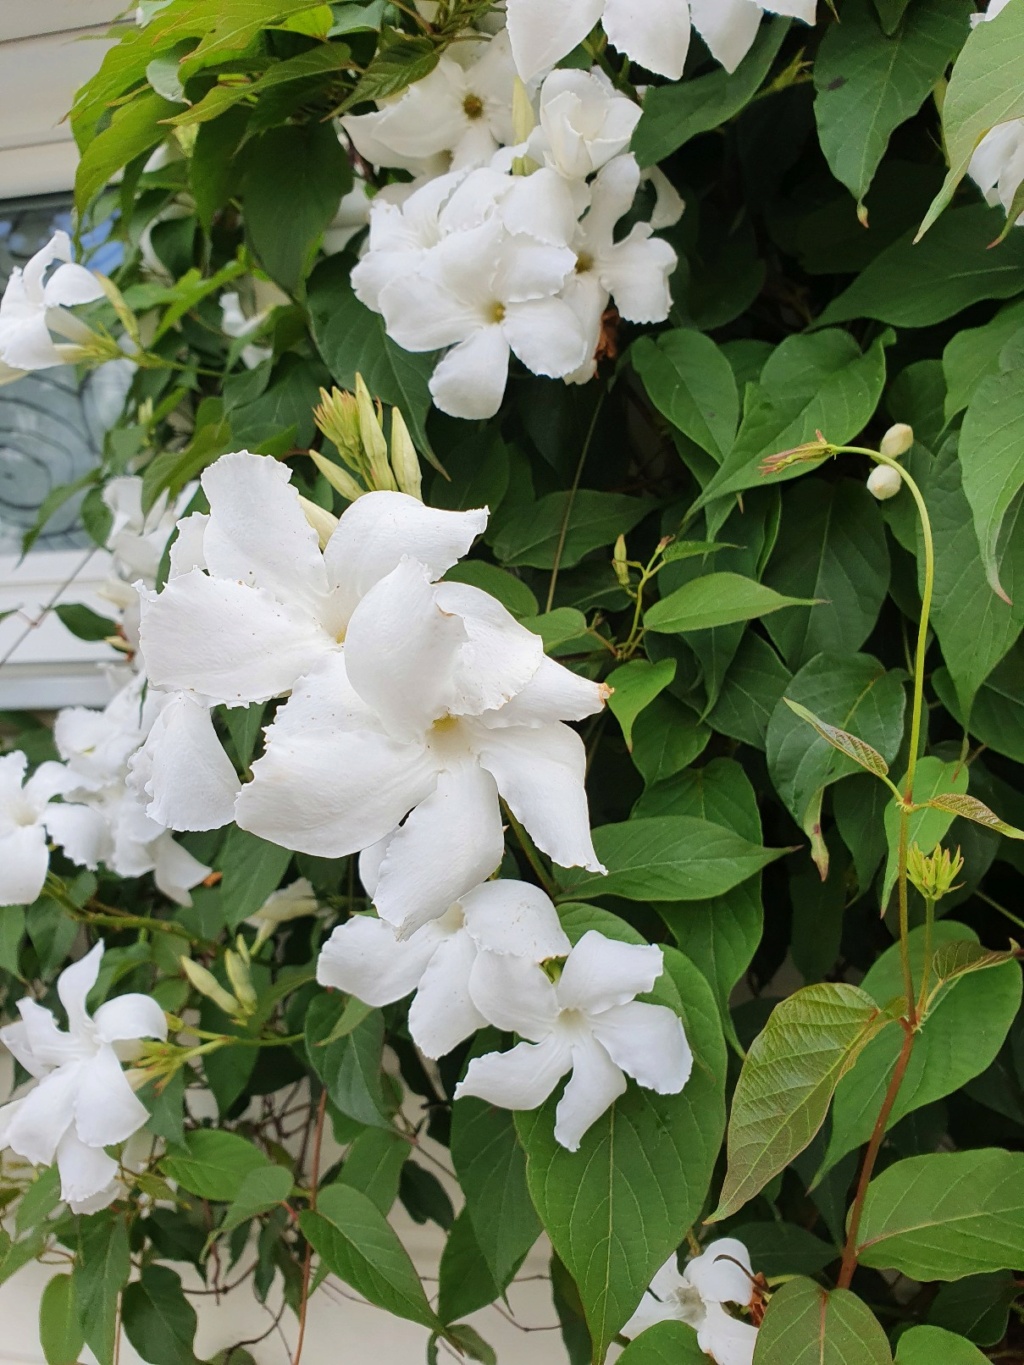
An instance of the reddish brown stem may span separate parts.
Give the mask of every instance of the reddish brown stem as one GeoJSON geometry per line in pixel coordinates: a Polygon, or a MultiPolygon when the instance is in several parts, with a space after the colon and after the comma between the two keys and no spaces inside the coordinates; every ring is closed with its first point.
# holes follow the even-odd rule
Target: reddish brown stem
{"type": "Polygon", "coordinates": [[[874,1127],[861,1170],[854,1200],[851,1209],[848,1233],[844,1249],[838,1286],[844,1289],[849,1288],[857,1263],[857,1243],[865,1199],[890,1116],[907,1070],[916,1034],[910,1023],[902,1018],[900,1024],[904,1031],[903,1044],[889,1083],[882,1106],[874,1127]]]}
{"type": "MultiPolygon", "coordinates": [[[[327,1095],[326,1088],[321,1094],[318,1106],[312,1153],[309,1206],[311,1211],[315,1211],[317,1201],[323,1132],[325,1123],[327,1095]]],[[[298,1337],[293,1358],[292,1365],[299,1365],[304,1343],[312,1265],[312,1246],[307,1242],[303,1268],[302,1290],[300,1304],[298,1337]]]]}

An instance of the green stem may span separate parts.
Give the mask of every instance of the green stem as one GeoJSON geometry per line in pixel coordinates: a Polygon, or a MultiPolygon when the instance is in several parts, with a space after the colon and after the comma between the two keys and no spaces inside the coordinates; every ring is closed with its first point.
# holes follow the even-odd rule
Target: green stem
{"type": "Polygon", "coordinates": [[[505,809],[509,824],[515,835],[531,867],[543,888],[553,898],[556,888],[553,879],[544,867],[536,848],[527,832],[506,804],[505,809]]]}
{"type": "Polygon", "coordinates": [[[925,897],[926,914],[924,932],[924,948],[921,989],[918,998],[917,1013],[920,1018],[924,1013],[930,987],[932,949],[935,914],[935,900],[930,897],[925,897]]]}
{"type": "Polygon", "coordinates": [[[597,401],[592,418],[585,437],[572,484],[567,496],[566,505],[560,529],[544,612],[551,612],[562,559],[564,552],[572,510],[581,480],[584,467],[594,435],[599,415],[602,409],[605,395],[602,391],[597,401]]]}

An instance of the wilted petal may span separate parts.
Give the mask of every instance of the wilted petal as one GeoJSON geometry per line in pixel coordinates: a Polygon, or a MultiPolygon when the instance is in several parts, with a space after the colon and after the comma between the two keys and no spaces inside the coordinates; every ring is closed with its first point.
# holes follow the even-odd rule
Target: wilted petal
{"type": "Polygon", "coordinates": [[[477,956],[477,949],[471,937],[465,932],[456,932],[441,943],[427,965],[409,1012],[409,1029],[414,1042],[425,1055],[434,1059],[444,1056],[487,1022],[473,1003],[469,990],[470,975],[477,956]]]}
{"type": "Polygon", "coordinates": [[[634,0],[606,0],[603,23],[608,39],[617,49],[648,70],[673,80],[681,79],[689,45],[690,31],[690,14],[687,0],[645,0],[641,6],[634,0]]]}
{"type": "Polygon", "coordinates": [[[699,1293],[706,1302],[719,1304],[732,1303],[743,1306],[748,1305],[753,1295],[753,1272],[749,1253],[744,1243],[734,1238],[723,1238],[710,1243],[701,1255],[690,1261],[686,1267],[685,1278],[699,1293]]]}
{"type": "Polygon", "coordinates": [[[536,1109],[543,1104],[572,1065],[571,1053],[567,1045],[555,1037],[550,1037],[538,1044],[524,1042],[504,1053],[490,1053],[472,1060],[463,1079],[456,1088],[455,1097],[474,1096],[503,1108],[521,1111],[536,1109]]]}
{"type": "Polygon", "coordinates": [[[550,0],[509,0],[507,24],[516,66],[523,80],[528,81],[552,67],[582,42],[601,18],[604,0],[574,0],[570,3],[553,4],[550,0]]]}
{"type": "Polygon", "coordinates": [[[527,959],[484,951],[480,953],[473,970],[470,985],[472,999],[489,1023],[506,1032],[514,1032],[531,1041],[540,1042],[550,1034],[558,1018],[559,1004],[554,987],[542,969],[527,959]]]}
{"type": "Polygon", "coordinates": [[[595,930],[589,930],[576,944],[558,983],[558,996],[561,1007],[583,1010],[592,1015],[633,1000],[637,995],[651,990],[665,968],[661,949],[652,945],[634,945],[611,939],[595,930]]]}
{"type": "Polygon", "coordinates": [[[500,407],[507,383],[509,346],[501,326],[492,324],[482,326],[443,357],[434,370],[429,387],[436,406],[448,415],[469,419],[484,419],[494,416],[500,407]]]}
{"type": "Polygon", "coordinates": [[[104,1152],[102,1147],[86,1145],[71,1128],[65,1133],[57,1149],[56,1157],[61,1179],[61,1197],[71,1205],[74,1212],[93,1212],[113,1201],[117,1193],[118,1166],[116,1161],[104,1152]]]}
{"type": "Polygon", "coordinates": [[[95,1010],[94,1021],[98,1036],[103,1043],[112,1044],[116,1042],[151,1038],[163,1041],[167,1039],[168,1026],[164,1012],[153,998],[139,993],[128,993],[106,1001],[95,1010]]]}
{"type": "Polygon", "coordinates": [[[133,1091],[112,1048],[103,1045],[93,1058],[80,1064],[79,1078],[74,1108],[76,1132],[87,1146],[100,1147],[123,1141],[144,1125],[148,1118],[148,1111],[133,1091]]]}
{"type": "Polygon", "coordinates": [[[0,906],[31,904],[41,893],[48,870],[49,858],[45,832],[41,825],[15,826],[0,836],[0,906]]]}
{"type": "Polygon", "coordinates": [[[82,1034],[86,1032],[89,1020],[86,1004],[87,996],[97,982],[104,951],[104,944],[100,941],[82,958],[65,969],[58,978],[57,987],[58,996],[66,1012],[71,1034],[82,1034]]]}
{"type": "Polygon", "coordinates": [[[147,816],[165,828],[180,830],[207,830],[221,827],[233,819],[235,801],[241,785],[235,769],[218,739],[208,707],[181,691],[165,705],[140,750],[130,762],[131,785],[145,799],[147,816]]]}
{"type": "Polygon", "coordinates": [[[583,866],[595,872],[604,872],[594,850],[590,830],[588,805],[584,785],[586,762],[584,746],[579,736],[561,724],[480,729],[477,745],[481,764],[493,775],[503,798],[543,851],[562,867],[583,866]]]}
{"type": "Polygon", "coordinates": [[[489,876],[502,860],[504,838],[497,793],[492,777],[469,760],[439,774],[434,791],[417,805],[389,844],[380,868],[373,900],[380,914],[404,936],[442,914],[458,899],[489,876]]]}
{"type": "Polygon", "coordinates": [[[438,947],[438,938],[430,926],[405,941],[398,941],[390,925],[378,919],[358,914],[335,929],[320,953],[317,965],[317,980],[321,986],[338,989],[374,1007],[386,1005],[401,999],[417,988],[428,963],[438,947]]]}
{"type": "Polygon", "coordinates": [[[510,954],[534,962],[567,955],[571,946],[550,899],[540,888],[528,883],[507,879],[484,883],[461,897],[460,903],[465,916],[466,930],[480,948],[499,954],[510,954]]]}
{"type": "Polygon", "coordinates": [[[557,1106],[554,1136],[558,1143],[572,1152],[578,1150],[583,1135],[627,1089],[627,1082],[622,1072],[611,1060],[603,1048],[593,1039],[584,1038],[574,1042],[572,1048],[572,1075],[557,1106]]]}
{"type": "Polygon", "coordinates": [[[616,1064],[642,1086],[661,1094],[677,1094],[684,1088],[692,1072],[693,1058],[680,1018],[668,1007],[634,1001],[613,1007],[591,1018],[592,1032],[616,1064]]]}

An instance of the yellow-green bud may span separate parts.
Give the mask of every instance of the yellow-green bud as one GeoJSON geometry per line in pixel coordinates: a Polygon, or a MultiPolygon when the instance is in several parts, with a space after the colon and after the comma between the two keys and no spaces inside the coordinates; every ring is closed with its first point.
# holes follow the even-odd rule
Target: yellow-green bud
{"type": "Polygon", "coordinates": [[[379,413],[361,375],[357,373],[355,394],[359,420],[359,427],[363,450],[369,472],[369,481],[372,488],[384,491],[397,491],[388,456],[387,445],[379,413]]]}
{"type": "Polygon", "coordinates": [[[619,584],[624,588],[628,588],[630,584],[630,579],[627,561],[627,554],[626,543],[624,535],[620,535],[616,540],[613,553],[613,568],[619,584]]]}
{"type": "Polygon", "coordinates": [[[239,1001],[222,987],[210,971],[187,957],[183,956],[179,960],[185,974],[193,986],[199,993],[212,1001],[227,1014],[231,1016],[237,1015],[240,1011],[239,1001]]]}
{"type": "Polygon", "coordinates": [[[964,861],[959,847],[954,855],[938,844],[930,855],[925,855],[915,842],[907,852],[907,873],[912,884],[928,900],[936,902],[953,890],[958,889],[953,883],[963,869],[964,861]]]}
{"type": "Polygon", "coordinates": [[[248,953],[243,954],[230,949],[225,952],[225,963],[227,974],[233,988],[237,1001],[242,1013],[249,1015],[255,1011],[258,1003],[258,998],[252,982],[248,962],[248,953]]]}
{"type": "Polygon", "coordinates": [[[321,387],[320,394],[321,402],[313,411],[314,420],[318,428],[337,448],[343,460],[358,473],[366,471],[360,432],[360,419],[356,399],[352,394],[333,388],[329,393],[321,387]]]}
{"type": "Polygon", "coordinates": [[[898,458],[909,451],[914,443],[914,433],[912,427],[905,423],[896,423],[888,429],[883,437],[879,447],[880,453],[891,458],[898,458]]]}
{"type": "Polygon", "coordinates": [[[321,550],[323,550],[337,526],[339,519],[330,512],[300,494],[299,501],[307,521],[317,533],[321,550]]]}
{"type": "Polygon", "coordinates": [[[324,476],[328,483],[348,501],[353,502],[367,491],[356,480],[353,476],[318,452],[310,450],[309,454],[320,473],[324,476]]]}
{"type": "Polygon", "coordinates": [[[399,490],[422,501],[421,473],[418,455],[401,412],[397,407],[392,409],[391,426],[391,464],[399,490]]]}

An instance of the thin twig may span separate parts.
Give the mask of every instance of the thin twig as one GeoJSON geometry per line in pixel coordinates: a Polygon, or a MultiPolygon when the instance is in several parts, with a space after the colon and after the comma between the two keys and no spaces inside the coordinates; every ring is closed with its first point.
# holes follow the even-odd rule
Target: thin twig
{"type": "MultiPolygon", "coordinates": [[[[313,1144],[309,1203],[310,1211],[316,1211],[323,1133],[326,1114],[327,1093],[325,1088],[321,1093],[317,1111],[317,1118],[313,1144]]],[[[312,1265],[312,1244],[307,1241],[303,1270],[302,1290],[300,1303],[298,1337],[291,1365],[299,1365],[304,1343],[312,1265]]]]}
{"type": "Polygon", "coordinates": [[[597,401],[591,421],[585,437],[572,485],[568,493],[557,544],[545,607],[545,612],[551,612],[562,559],[564,552],[572,510],[581,480],[584,466],[592,441],[605,396],[603,391],[597,401]]]}

